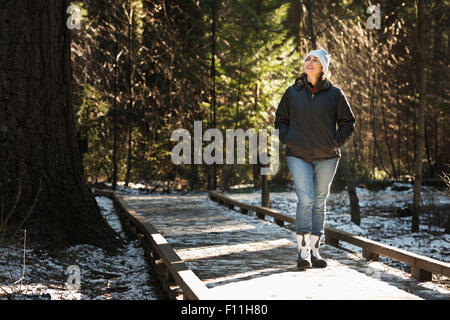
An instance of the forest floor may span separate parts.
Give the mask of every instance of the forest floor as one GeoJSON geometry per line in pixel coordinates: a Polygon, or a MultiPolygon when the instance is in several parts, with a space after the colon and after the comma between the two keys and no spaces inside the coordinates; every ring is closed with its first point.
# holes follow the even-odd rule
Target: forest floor
{"type": "MultiPolygon", "coordinates": [[[[138,241],[129,239],[124,232],[111,200],[104,197],[95,197],[105,218],[111,226],[125,241],[125,246],[115,256],[109,256],[101,249],[87,245],[79,245],[68,248],[57,257],[51,256],[44,252],[39,252],[27,247],[25,251],[25,266],[23,262],[23,237],[8,247],[0,247],[0,299],[105,300],[155,300],[166,299],[155,276],[149,272],[148,264],[144,257],[144,252],[138,241]],[[73,265],[79,266],[81,272],[80,276],[81,290],[73,289],[66,284],[72,278],[67,269],[73,265]]],[[[444,233],[443,223],[449,216],[450,198],[424,186],[423,203],[431,208],[421,218],[420,233],[410,233],[411,216],[399,216],[399,209],[406,207],[412,200],[412,188],[405,184],[398,184],[376,192],[358,188],[361,211],[361,223],[359,227],[350,221],[348,196],[346,191],[331,194],[328,200],[326,225],[409,251],[443,261],[450,262],[450,235],[444,233]]],[[[295,216],[296,206],[296,197],[291,185],[291,191],[271,193],[271,207],[289,215],[295,216]]],[[[228,195],[240,201],[256,205],[260,205],[260,191],[241,193],[232,190],[228,195]]],[[[124,194],[147,194],[147,186],[135,184],[127,188],[122,185],[118,187],[118,192],[124,194]]],[[[408,272],[408,266],[380,256],[381,262],[408,272]]],[[[437,282],[446,289],[450,289],[450,279],[433,275],[433,283],[437,282]]],[[[171,194],[206,194],[206,192],[179,192],[172,191],[171,194]]],[[[357,252],[359,248],[343,243],[344,248],[357,252]]],[[[154,196],[161,193],[153,191],[154,196]]]]}
{"type": "Polygon", "coordinates": [[[144,251],[140,244],[139,240],[130,240],[125,233],[111,200],[105,197],[95,197],[103,215],[112,228],[124,239],[125,245],[116,255],[110,256],[103,250],[91,245],[80,245],[72,246],[55,256],[41,251],[37,252],[30,248],[25,249],[25,266],[23,262],[23,237],[8,248],[0,247],[0,300],[12,299],[17,300],[154,300],[167,299],[161,288],[156,276],[149,272],[149,266],[144,256],[144,251]],[[68,267],[76,266],[80,269],[79,288],[76,287],[76,276],[68,267]]]}

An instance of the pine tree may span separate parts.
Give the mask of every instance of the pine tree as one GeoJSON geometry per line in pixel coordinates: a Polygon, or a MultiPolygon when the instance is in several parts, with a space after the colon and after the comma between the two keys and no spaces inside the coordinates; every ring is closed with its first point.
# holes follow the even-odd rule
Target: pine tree
{"type": "Polygon", "coordinates": [[[25,227],[34,240],[46,246],[59,248],[74,244],[85,243],[109,249],[113,249],[118,243],[114,232],[107,224],[101,214],[91,190],[87,187],[76,138],[74,116],[71,99],[72,89],[70,50],[71,33],[66,24],[69,1],[18,2],[10,1],[0,7],[0,17],[2,24],[0,39],[3,49],[0,54],[0,100],[2,104],[0,111],[0,120],[2,131],[1,150],[8,150],[0,154],[0,192],[2,199],[2,214],[12,212],[11,224],[18,226],[27,219],[25,227]]]}

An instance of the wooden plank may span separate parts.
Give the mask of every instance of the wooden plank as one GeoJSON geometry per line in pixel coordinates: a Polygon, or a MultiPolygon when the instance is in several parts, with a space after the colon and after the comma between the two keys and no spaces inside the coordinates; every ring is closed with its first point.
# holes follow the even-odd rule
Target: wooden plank
{"type": "Polygon", "coordinates": [[[110,198],[112,198],[113,194],[113,192],[108,190],[97,189],[93,188],[93,195],[96,196],[102,196],[110,198]]]}
{"type": "Polygon", "coordinates": [[[339,240],[334,238],[329,235],[330,234],[325,233],[325,243],[327,244],[335,247],[339,247],[339,240]]]}
{"type": "Polygon", "coordinates": [[[427,270],[433,273],[440,274],[445,276],[450,277],[450,265],[449,263],[445,263],[431,258],[420,256],[419,255],[416,259],[414,266],[421,269],[427,270]],[[435,262],[438,261],[439,263],[435,262]]]}
{"type": "Polygon", "coordinates": [[[362,255],[366,260],[379,261],[379,254],[374,253],[367,249],[368,248],[363,248],[362,253],[362,255]]]}
{"type": "Polygon", "coordinates": [[[219,193],[214,191],[210,191],[208,195],[212,198],[219,199],[223,202],[228,204],[232,204],[234,206],[239,207],[244,210],[249,211],[255,212],[260,219],[264,219],[263,216],[264,215],[270,216],[278,220],[290,223],[295,225],[295,218],[287,216],[283,214],[279,211],[269,208],[265,208],[242,203],[233,199],[227,197],[219,193]]]}
{"type": "MultiPolygon", "coordinates": [[[[168,243],[166,239],[144,218],[138,214],[135,210],[130,207],[123,197],[113,192],[96,192],[97,195],[108,196],[114,201],[119,208],[133,223],[142,233],[149,242],[152,249],[151,255],[155,258],[160,258],[167,269],[168,274],[164,276],[169,283],[172,279],[183,289],[183,295],[186,299],[195,300],[212,299],[205,284],[191,271],[168,243]]],[[[163,271],[163,274],[167,272],[163,271]]]]}
{"type": "Polygon", "coordinates": [[[167,243],[158,245],[157,249],[169,270],[169,271],[173,278],[180,286],[188,299],[197,300],[202,299],[206,299],[210,298],[208,294],[208,289],[202,281],[191,271],[177,254],[173,250],[171,246],[167,243]]]}
{"type": "Polygon", "coordinates": [[[208,297],[207,287],[203,283],[184,263],[168,243],[166,239],[148,222],[144,218],[137,214],[135,210],[131,209],[121,196],[115,195],[115,196],[123,208],[125,208],[130,215],[132,219],[136,222],[138,227],[150,241],[158,255],[162,258],[173,278],[180,286],[183,290],[185,296],[189,299],[195,300],[200,299],[207,299],[208,297]]]}
{"type": "Polygon", "coordinates": [[[419,281],[431,281],[432,279],[432,273],[428,271],[415,267],[411,266],[411,277],[419,281]]]}
{"type": "Polygon", "coordinates": [[[374,241],[357,236],[332,228],[328,227],[325,231],[326,234],[331,234],[333,238],[345,241],[360,247],[373,254],[382,255],[398,261],[403,262],[417,268],[441,275],[450,276],[450,264],[431,258],[423,256],[401,249],[393,247],[374,241]]]}
{"type": "Polygon", "coordinates": [[[248,214],[248,210],[241,208],[240,207],[240,212],[247,215],[248,214]]]}
{"type": "Polygon", "coordinates": [[[256,213],[257,218],[262,219],[260,220],[265,220],[265,215],[260,213],[256,213]]]}

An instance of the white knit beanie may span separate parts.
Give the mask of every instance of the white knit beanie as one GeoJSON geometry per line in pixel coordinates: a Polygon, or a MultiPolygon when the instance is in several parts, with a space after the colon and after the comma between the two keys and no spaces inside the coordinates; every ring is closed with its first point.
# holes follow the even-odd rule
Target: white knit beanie
{"type": "Polygon", "coordinates": [[[330,59],[328,53],[323,49],[317,49],[319,50],[314,50],[310,52],[306,55],[304,59],[304,63],[305,63],[307,58],[312,55],[317,57],[320,61],[323,68],[324,75],[326,75],[327,74],[330,61],[330,59]]]}

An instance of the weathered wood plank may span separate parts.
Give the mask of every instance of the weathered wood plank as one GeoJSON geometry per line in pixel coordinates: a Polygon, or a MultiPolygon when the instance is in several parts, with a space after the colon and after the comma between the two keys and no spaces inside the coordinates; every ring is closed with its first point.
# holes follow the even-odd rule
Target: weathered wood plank
{"type": "Polygon", "coordinates": [[[284,227],[284,221],[276,218],[274,218],[274,220],[275,224],[280,225],[278,226],[284,227]]]}
{"type": "Polygon", "coordinates": [[[431,281],[432,279],[432,273],[428,271],[415,267],[411,266],[411,276],[415,279],[419,281],[431,281]]]}
{"type": "Polygon", "coordinates": [[[379,254],[374,253],[369,250],[366,248],[362,248],[362,255],[366,260],[370,260],[377,261],[379,260],[379,254]]]}
{"type": "Polygon", "coordinates": [[[241,208],[240,207],[240,212],[244,214],[248,214],[248,210],[241,208]]]}
{"type": "Polygon", "coordinates": [[[231,199],[219,193],[214,191],[210,191],[209,194],[211,198],[220,199],[224,203],[231,204],[234,206],[241,208],[241,210],[245,210],[246,212],[250,211],[255,212],[258,218],[264,219],[264,215],[270,216],[279,221],[287,222],[295,225],[295,218],[284,215],[279,211],[269,208],[265,208],[242,203],[233,199],[231,199]]]}
{"type": "Polygon", "coordinates": [[[206,286],[186,265],[183,261],[176,253],[168,243],[166,239],[144,218],[128,205],[128,204],[122,197],[114,192],[95,190],[94,194],[100,196],[106,196],[111,198],[119,208],[134,224],[142,233],[152,248],[151,256],[161,258],[168,271],[161,271],[169,283],[172,279],[182,288],[184,297],[191,300],[212,299],[206,286]]]}
{"type": "Polygon", "coordinates": [[[393,247],[374,241],[357,236],[338,230],[331,228],[326,228],[325,233],[336,239],[350,243],[360,247],[373,254],[382,255],[401,262],[408,264],[412,267],[414,267],[434,273],[446,276],[450,276],[450,264],[438,260],[423,256],[397,248],[393,247]]]}
{"type": "Polygon", "coordinates": [[[334,238],[325,232],[325,243],[332,246],[337,247],[339,247],[339,240],[335,238],[334,238]]]}

